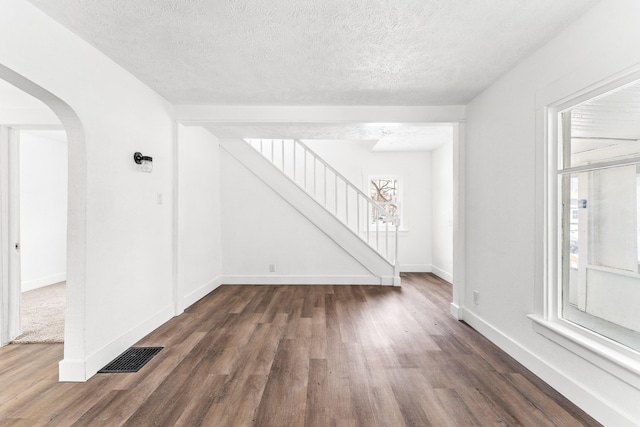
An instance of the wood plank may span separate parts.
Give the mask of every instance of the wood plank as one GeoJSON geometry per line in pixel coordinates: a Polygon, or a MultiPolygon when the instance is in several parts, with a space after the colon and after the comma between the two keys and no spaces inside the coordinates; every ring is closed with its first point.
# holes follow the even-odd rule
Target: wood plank
{"type": "Polygon", "coordinates": [[[304,341],[282,339],[278,348],[264,392],[256,413],[256,425],[290,426],[304,425],[309,369],[308,348],[304,348],[304,341]]]}
{"type": "Polygon", "coordinates": [[[86,425],[275,426],[392,426],[535,425],[598,426],[597,422],[463,322],[450,317],[451,286],[429,274],[412,273],[403,276],[403,287],[355,286],[222,286],[141,340],[138,345],[165,346],[164,350],[136,374],[98,374],[85,383],[57,383],[57,363],[62,357],[62,345],[10,345],[0,350],[0,426],[86,425]]]}

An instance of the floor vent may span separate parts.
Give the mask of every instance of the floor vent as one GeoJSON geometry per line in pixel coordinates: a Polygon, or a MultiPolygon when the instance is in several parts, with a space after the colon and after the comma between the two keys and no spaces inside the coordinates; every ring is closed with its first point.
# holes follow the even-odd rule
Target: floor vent
{"type": "Polygon", "coordinates": [[[121,373],[136,372],[139,370],[160,351],[164,347],[131,347],[99,371],[97,373],[121,373]]]}

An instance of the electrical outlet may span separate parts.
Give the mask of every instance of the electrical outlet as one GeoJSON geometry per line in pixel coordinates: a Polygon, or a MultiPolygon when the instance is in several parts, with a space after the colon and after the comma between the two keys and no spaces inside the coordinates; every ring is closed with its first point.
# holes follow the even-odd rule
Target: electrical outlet
{"type": "Polygon", "coordinates": [[[163,204],[163,194],[160,192],[158,192],[157,195],[157,204],[159,205],[163,204]]]}
{"type": "Polygon", "coordinates": [[[479,305],[479,299],[480,295],[479,291],[475,290],[473,292],[473,301],[475,305],[479,305]]]}
{"type": "Polygon", "coordinates": [[[275,272],[276,270],[275,264],[270,264],[269,267],[269,271],[271,272],[275,272]]]}

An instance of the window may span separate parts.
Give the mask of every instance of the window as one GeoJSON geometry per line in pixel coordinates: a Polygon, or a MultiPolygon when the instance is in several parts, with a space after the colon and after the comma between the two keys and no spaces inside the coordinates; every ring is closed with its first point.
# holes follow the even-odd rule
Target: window
{"type": "Polygon", "coordinates": [[[370,213],[371,220],[371,224],[375,224],[376,222],[385,223],[391,218],[401,218],[401,211],[399,185],[399,179],[396,177],[372,177],[370,180],[370,197],[385,210],[389,217],[380,214],[376,209],[372,209],[370,213]]]}
{"type": "Polygon", "coordinates": [[[558,198],[558,243],[559,265],[558,272],[559,308],[558,317],[636,351],[640,351],[640,198],[640,82],[635,82],[578,104],[558,113],[559,135],[559,158],[557,172],[558,198]]]}

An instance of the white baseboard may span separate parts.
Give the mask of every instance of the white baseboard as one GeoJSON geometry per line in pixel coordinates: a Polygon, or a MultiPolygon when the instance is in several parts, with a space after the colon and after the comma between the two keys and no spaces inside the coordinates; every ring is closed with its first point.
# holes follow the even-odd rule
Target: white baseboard
{"type": "Polygon", "coordinates": [[[446,281],[450,283],[453,283],[453,275],[450,273],[446,271],[435,266],[432,266],[432,270],[431,272],[435,275],[446,281]]]}
{"type": "Polygon", "coordinates": [[[169,320],[174,316],[174,307],[171,305],[166,307],[112,341],[88,357],[86,361],[78,360],[70,360],[64,359],[59,364],[59,381],[83,382],[89,379],[108,363],[121,354],[129,347],[160,326],[169,320]]]}
{"type": "Polygon", "coordinates": [[[79,360],[75,359],[71,360],[67,359],[64,359],[58,363],[59,373],[59,382],[83,382],[87,380],[86,374],[85,363],[83,360],[79,360]]]}
{"type": "Polygon", "coordinates": [[[21,291],[23,292],[36,289],[61,282],[66,281],[66,272],[30,280],[21,282],[21,291]]]}
{"type": "Polygon", "coordinates": [[[450,312],[453,317],[458,320],[464,320],[464,315],[465,311],[463,307],[461,307],[456,304],[452,302],[451,304],[450,302],[450,312]]]}
{"type": "Polygon", "coordinates": [[[559,370],[528,350],[505,334],[470,311],[464,309],[464,321],[532,372],[575,404],[587,412],[598,421],[604,425],[627,426],[636,426],[634,422],[601,398],[585,390],[583,386],[565,375],[563,371],[559,370]]]}
{"type": "Polygon", "coordinates": [[[221,285],[222,281],[222,276],[218,276],[204,285],[188,294],[183,297],[183,304],[182,306],[183,310],[187,308],[211,292],[221,285]]]}
{"type": "Polygon", "coordinates": [[[408,272],[406,273],[413,272],[420,273],[420,272],[424,273],[428,273],[432,272],[432,266],[429,264],[401,264],[400,267],[400,272],[408,272]]]}
{"type": "Polygon", "coordinates": [[[249,285],[343,285],[380,285],[382,281],[381,277],[369,276],[282,276],[270,275],[266,276],[252,275],[241,276],[239,275],[227,275],[222,277],[222,283],[232,285],[244,284],[249,285]]]}

